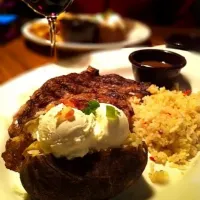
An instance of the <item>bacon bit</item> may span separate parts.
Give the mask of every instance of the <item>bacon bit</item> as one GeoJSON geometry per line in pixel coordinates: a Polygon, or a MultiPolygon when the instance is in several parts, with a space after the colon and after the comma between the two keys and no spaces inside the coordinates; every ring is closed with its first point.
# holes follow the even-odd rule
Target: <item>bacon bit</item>
{"type": "Polygon", "coordinates": [[[59,117],[61,121],[71,120],[74,116],[74,110],[70,107],[67,107],[63,108],[63,110],[58,114],[58,118],[59,117]]]}
{"type": "Polygon", "coordinates": [[[71,120],[74,116],[74,110],[72,109],[67,113],[66,112],[65,117],[67,120],[71,120]]]}
{"type": "Polygon", "coordinates": [[[183,92],[184,96],[189,96],[191,94],[191,90],[186,90],[183,92]]]}
{"type": "Polygon", "coordinates": [[[142,125],[143,128],[146,128],[147,126],[147,122],[143,122],[142,125]]]}
{"type": "Polygon", "coordinates": [[[69,106],[73,108],[77,107],[76,106],[75,103],[71,101],[68,99],[60,99],[60,102],[64,104],[65,106],[69,106]]]}
{"type": "Polygon", "coordinates": [[[46,111],[48,111],[54,107],[55,107],[55,104],[53,103],[51,103],[46,106],[46,111]]]}
{"type": "Polygon", "coordinates": [[[150,155],[150,160],[154,162],[155,162],[155,158],[151,156],[150,155]]]}

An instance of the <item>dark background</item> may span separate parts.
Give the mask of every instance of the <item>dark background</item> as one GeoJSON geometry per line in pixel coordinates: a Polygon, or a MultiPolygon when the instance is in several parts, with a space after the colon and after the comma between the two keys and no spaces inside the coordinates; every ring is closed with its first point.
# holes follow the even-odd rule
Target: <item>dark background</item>
{"type": "MultiPolygon", "coordinates": [[[[117,12],[118,12],[124,16],[141,20],[149,24],[160,25],[173,25],[185,27],[194,27],[200,25],[200,0],[122,0],[75,0],[71,7],[70,5],[69,11],[78,12],[88,12],[92,13],[105,11],[108,7],[117,12]]],[[[37,15],[20,0],[0,0],[0,13],[14,13],[23,18],[29,19],[38,17],[42,16],[37,15]]]]}
{"type": "MultiPolygon", "coordinates": [[[[150,26],[163,26],[179,28],[196,28],[200,27],[200,0],[74,0],[73,4],[69,7],[67,11],[77,13],[91,13],[104,12],[109,9],[110,9],[120,14],[124,17],[141,20],[146,23],[150,26]]],[[[3,24],[0,17],[0,44],[5,44],[11,40],[21,35],[20,29],[22,25],[26,22],[35,18],[43,17],[33,12],[25,3],[20,0],[0,0],[0,16],[7,14],[15,14],[17,19],[7,24],[3,24]]]]}

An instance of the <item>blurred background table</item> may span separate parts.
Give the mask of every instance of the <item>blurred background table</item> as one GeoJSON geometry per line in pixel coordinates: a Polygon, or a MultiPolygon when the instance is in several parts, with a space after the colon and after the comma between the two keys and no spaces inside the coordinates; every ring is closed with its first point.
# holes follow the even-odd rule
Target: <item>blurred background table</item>
{"type": "MultiPolygon", "coordinates": [[[[36,68],[46,63],[48,63],[52,62],[52,58],[48,56],[42,55],[34,50],[34,51],[30,48],[28,48],[23,37],[21,35],[20,37],[6,44],[0,48],[0,61],[1,59],[0,68],[0,84],[1,84],[18,75],[29,70],[36,68]]],[[[142,46],[152,46],[161,45],[165,44],[165,38],[171,34],[174,33],[191,33],[200,34],[200,30],[196,29],[190,29],[166,27],[152,27],[152,35],[149,41],[145,42],[142,46]]],[[[67,52],[66,51],[66,57],[70,55],[67,52]]]]}
{"type": "MultiPolygon", "coordinates": [[[[76,0],[69,9],[70,12],[79,13],[91,13],[104,12],[110,9],[125,17],[132,19],[137,19],[149,24],[152,29],[152,35],[148,42],[140,45],[153,46],[165,44],[165,38],[174,33],[185,33],[189,34],[194,33],[200,36],[200,32],[198,29],[200,26],[200,1],[198,0],[147,0],[140,1],[134,0],[128,0],[122,3],[122,0],[96,0],[94,5],[92,0],[76,0]],[[194,28],[185,28],[187,27],[196,27],[194,28]],[[157,27],[152,26],[152,24],[156,25],[157,27]],[[179,29],[175,27],[183,27],[179,29]]],[[[36,48],[30,42],[28,48],[22,36],[21,36],[16,39],[9,42],[0,47],[0,84],[22,73],[47,63],[52,62],[52,58],[48,57],[42,54],[50,51],[42,47],[36,48]],[[33,49],[37,50],[33,51],[33,49]]],[[[10,13],[18,16],[20,25],[14,24],[19,27],[28,20],[39,17],[40,16],[36,14],[20,0],[0,0],[0,14],[8,14],[10,13]]],[[[70,57],[73,53],[68,51],[63,57],[70,57]]]]}

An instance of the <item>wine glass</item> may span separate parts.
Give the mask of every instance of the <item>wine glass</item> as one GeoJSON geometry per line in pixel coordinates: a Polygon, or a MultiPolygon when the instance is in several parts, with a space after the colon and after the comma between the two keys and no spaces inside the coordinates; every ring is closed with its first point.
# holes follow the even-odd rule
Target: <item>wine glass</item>
{"type": "Polygon", "coordinates": [[[56,23],[57,15],[64,11],[73,1],[74,0],[21,0],[24,2],[32,9],[36,12],[46,17],[48,21],[50,29],[50,33],[51,51],[51,55],[55,57],[56,57],[56,23]]]}

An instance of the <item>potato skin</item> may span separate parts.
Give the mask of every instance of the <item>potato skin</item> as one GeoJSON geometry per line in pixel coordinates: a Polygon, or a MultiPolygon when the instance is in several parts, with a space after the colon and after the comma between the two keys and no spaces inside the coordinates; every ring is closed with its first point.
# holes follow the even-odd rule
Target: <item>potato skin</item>
{"type": "Polygon", "coordinates": [[[21,182],[26,190],[33,199],[42,200],[104,200],[115,196],[135,182],[141,175],[147,163],[147,148],[144,143],[137,148],[133,147],[119,148],[88,154],[82,158],[77,158],[73,160],[68,160],[64,158],[58,159],[51,155],[43,155],[32,157],[31,156],[27,157],[20,172],[21,182]]]}

